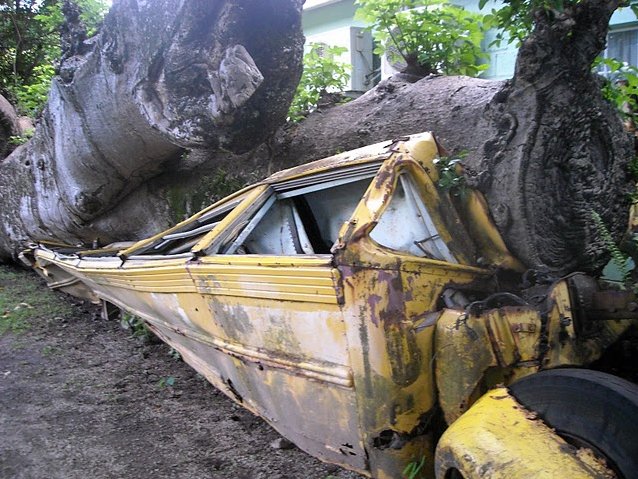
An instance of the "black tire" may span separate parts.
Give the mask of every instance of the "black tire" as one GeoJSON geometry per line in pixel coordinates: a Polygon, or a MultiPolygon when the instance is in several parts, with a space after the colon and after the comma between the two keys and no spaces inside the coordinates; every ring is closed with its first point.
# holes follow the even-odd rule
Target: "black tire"
{"type": "Polygon", "coordinates": [[[624,479],[638,479],[638,386],[627,381],[608,374],[590,370],[572,369],[558,369],[541,372],[525,378],[511,385],[510,390],[514,397],[528,409],[535,412],[560,435],[575,446],[588,446],[607,460],[609,466],[624,479]]]}

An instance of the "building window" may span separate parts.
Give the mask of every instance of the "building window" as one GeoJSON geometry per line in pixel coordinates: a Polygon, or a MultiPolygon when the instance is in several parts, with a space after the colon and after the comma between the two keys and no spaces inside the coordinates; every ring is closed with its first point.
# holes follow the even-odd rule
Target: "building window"
{"type": "Polygon", "coordinates": [[[638,29],[630,29],[632,30],[611,31],[608,36],[608,44],[605,53],[605,57],[610,58],[614,58],[618,60],[634,66],[638,66],[638,29]]]}

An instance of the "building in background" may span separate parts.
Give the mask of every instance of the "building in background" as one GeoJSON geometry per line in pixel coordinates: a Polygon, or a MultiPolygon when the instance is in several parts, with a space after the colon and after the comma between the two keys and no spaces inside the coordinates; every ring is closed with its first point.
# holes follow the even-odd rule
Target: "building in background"
{"type": "MultiPolygon", "coordinates": [[[[345,47],[349,50],[337,59],[351,65],[351,79],[347,88],[353,96],[372,88],[381,78],[386,78],[397,70],[385,59],[381,59],[373,54],[373,41],[369,31],[365,31],[365,24],[354,18],[356,7],[353,0],[305,0],[302,23],[307,45],[311,43],[321,43],[345,47]]],[[[610,23],[610,30],[607,49],[603,56],[615,58],[634,66],[638,66],[638,21],[630,8],[623,8],[614,13],[610,23]]],[[[483,43],[483,49],[490,54],[490,66],[480,77],[491,79],[504,79],[513,77],[517,48],[512,44],[492,45],[496,32],[489,31],[483,43]]],[[[478,11],[478,0],[455,0],[454,3],[472,11],[478,11]]],[[[487,13],[496,3],[488,4],[483,11],[487,13]]]]}
{"type": "Polygon", "coordinates": [[[610,32],[608,36],[608,44],[605,53],[605,57],[615,58],[630,65],[638,66],[638,22],[632,11],[628,8],[624,8],[615,12],[610,23],[610,32]]]}

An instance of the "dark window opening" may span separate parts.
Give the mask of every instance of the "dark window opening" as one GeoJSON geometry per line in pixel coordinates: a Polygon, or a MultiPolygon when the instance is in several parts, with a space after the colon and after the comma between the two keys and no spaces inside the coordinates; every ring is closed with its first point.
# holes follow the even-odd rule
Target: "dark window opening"
{"type": "Polygon", "coordinates": [[[344,222],[349,220],[365,192],[372,178],[378,169],[378,164],[373,171],[321,183],[308,182],[299,188],[276,192],[251,219],[243,230],[224,251],[225,254],[265,254],[280,255],[329,254],[332,246],[337,240],[339,231],[344,222]]]}

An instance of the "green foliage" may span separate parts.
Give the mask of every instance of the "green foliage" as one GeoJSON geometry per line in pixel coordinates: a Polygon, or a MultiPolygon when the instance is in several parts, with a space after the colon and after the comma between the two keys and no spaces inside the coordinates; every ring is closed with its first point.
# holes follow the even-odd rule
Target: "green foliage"
{"type": "MultiPolygon", "coordinates": [[[[497,25],[500,29],[491,45],[499,45],[507,39],[507,43],[515,43],[518,47],[532,30],[534,19],[532,10],[539,7],[543,8],[545,3],[555,3],[550,0],[549,2],[542,0],[504,0],[501,7],[497,9],[492,9],[490,13],[485,17],[490,24],[497,25]]],[[[479,0],[479,8],[483,9],[487,3],[487,0],[479,0]]]]}
{"type": "Polygon", "coordinates": [[[608,79],[604,84],[602,90],[603,95],[611,104],[615,106],[621,115],[635,123],[635,119],[638,112],[638,68],[624,63],[613,58],[606,58],[598,57],[594,62],[593,67],[595,71],[606,70],[608,72],[608,79]]]}
{"type": "MultiPolygon", "coordinates": [[[[638,129],[638,68],[632,66],[613,58],[606,58],[598,57],[594,62],[593,67],[594,71],[605,71],[607,78],[602,87],[602,94],[605,99],[613,105],[624,120],[626,129],[635,133],[638,129]]],[[[638,181],[638,157],[634,157],[630,162],[628,166],[628,171],[635,182],[638,181]]],[[[631,199],[634,203],[638,202],[638,187],[631,195],[631,199]]]]}
{"type": "Polygon", "coordinates": [[[603,274],[602,279],[613,282],[619,283],[623,285],[629,281],[631,272],[635,267],[633,259],[621,251],[614,241],[610,232],[600,215],[596,212],[591,212],[592,219],[611,257],[611,261],[607,264],[603,270],[603,274]]]}
{"type": "Polygon", "coordinates": [[[437,183],[438,187],[446,191],[448,191],[455,196],[463,196],[466,192],[466,183],[465,178],[463,175],[462,160],[467,154],[465,151],[454,157],[441,157],[433,161],[439,174],[439,179],[437,183]]]}
{"type": "Polygon", "coordinates": [[[179,351],[171,347],[169,350],[168,355],[175,360],[178,361],[182,359],[182,357],[179,351]]]}
{"type": "Polygon", "coordinates": [[[30,116],[35,117],[46,103],[50,87],[51,81],[55,73],[54,65],[48,64],[39,65],[34,68],[34,76],[32,84],[24,85],[14,90],[14,93],[17,98],[20,109],[30,116]]]}
{"type": "Polygon", "coordinates": [[[9,139],[9,143],[13,145],[20,145],[25,143],[32,137],[34,133],[34,129],[27,129],[22,135],[16,136],[10,136],[9,139]]]}
{"type": "MultiPolygon", "coordinates": [[[[64,19],[61,9],[62,0],[43,0],[16,2],[0,1],[0,92],[14,101],[19,102],[18,107],[24,112],[31,115],[36,115],[46,98],[51,79],[61,54],[59,31],[64,19]]],[[[89,36],[96,32],[108,7],[106,0],[75,0],[82,11],[80,16],[86,27],[89,36]]]]}
{"type": "Polygon", "coordinates": [[[123,313],[120,321],[120,325],[125,329],[131,331],[132,336],[146,340],[153,334],[148,328],[143,320],[137,316],[134,315],[127,312],[123,313]]]}
{"type": "Polygon", "coordinates": [[[407,63],[406,71],[424,75],[435,73],[450,75],[458,74],[475,76],[489,67],[485,62],[490,57],[480,49],[487,26],[482,15],[468,11],[445,0],[356,0],[358,7],[355,17],[369,23],[378,46],[375,50],[376,54],[388,53],[392,60],[403,59],[407,63]]]}
{"type": "Polygon", "coordinates": [[[322,95],[329,92],[338,92],[343,91],[350,77],[348,71],[349,65],[335,59],[347,51],[346,47],[328,46],[321,44],[311,43],[309,51],[303,57],[303,72],[288,113],[288,121],[297,122],[304,118],[310,112],[316,108],[322,95]]]}
{"type": "MultiPolygon", "coordinates": [[[[87,31],[89,37],[97,33],[105,15],[109,8],[107,3],[102,0],[74,0],[80,9],[80,18],[87,31]]],[[[62,12],[62,1],[55,1],[41,9],[39,14],[35,16],[35,19],[41,22],[50,31],[57,31],[64,22],[64,16],[62,12]]]]}
{"type": "MultiPolygon", "coordinates": [[[[581,2],[581,0],[503,0],[499,3],[499,8],[493,8],[489,14],[485,17],[487,22],[501,30],[492,44],[500,45],[505,40],[509,43],[515,43],[518,47],[532,31],[534,24],[534,19],[542,15],[553,18],[565,10],[581,2]]],[[[624,6],[631,8],[638,18],[638,5],[633,1],[627,1],[624,6]]],[[[487,4],[489,0],[479,0],[479,8],[483,9],[487,4]]]]}
{"type": "MultiPolygon", "coordinates": [[[[503,0],[500,8],[491,10],[486,19],[489,23],[502,29],[497,35],[493,44],[500,45],[505,39],[509,43],[515,43],[518,47],[532,30],[534,25],[534,19],[536,15],[556,16],[557,13],[561,12],[567,7],[577,3],[581,0],[503,0]]],[[[479,8],[483,9],[489,0],[479,0],[479,8]]]]}
{"type": "Polygon", "coordinates": [[[19,333],[28,329],[31,320],[56,320],[72,312],[71,306],[54,293],[47,289],[28,272],[0,265],[0,335],[8,332],[19,333]]]}
{"type": "Polygon", "coordinates": [[[603,268],[601,279],[610,282],[619,284],[623,290],[625,285],[627,285],[630,279],[631,273],[635,268],[635,262],[631,257],[627,257],[624,263],[619,263],[617,260],[613,259],[603,268]]]}
{"type": "Polygon", "coordinates": [[[417,460],[411,462],[406,466],[402,472],[403,477],[406,479],[416,479],[423,468],[425,464],[425,457],[421,457],[420,461],[415,461],[417,460]]]}
{"type": "Polygon", "coordinates": [[[11,94],[12,90],[30,82],[35,67],[48,62],[50,58],[49,51],[52,45],[57,45],[56,32],[52,32],[43,24],[35,18],[39,12],[52,4],[54,0],[45,0],[38,2],[31,1],[23,2],[0,2],[0,91],[5,94],[11,94]]]}

